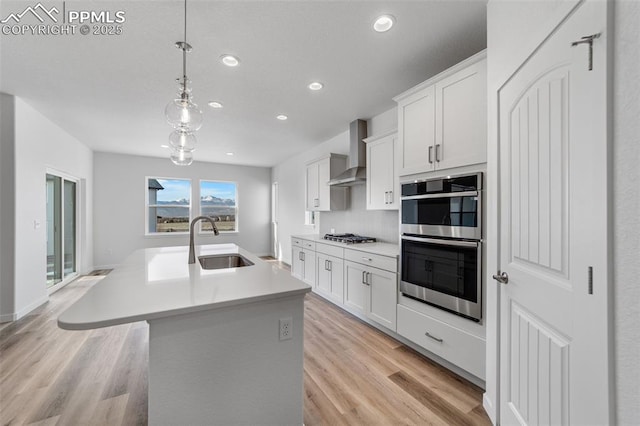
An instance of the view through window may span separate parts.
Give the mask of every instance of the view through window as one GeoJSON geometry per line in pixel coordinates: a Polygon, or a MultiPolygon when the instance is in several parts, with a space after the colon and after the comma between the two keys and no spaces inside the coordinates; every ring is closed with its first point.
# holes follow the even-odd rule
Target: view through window
{"type": "Polygon", "coordinates": [[[148,233],[183,232],[188,232],[190,218],[191,198],[191,180],[183,179],[147,178],[148,198],[148,233]]]}
{"type": "MultiPolygon", "coordinates": [[[[238,226],[237,215],[238,211],[237,200],[237,185],[233,182],[209,181],[204,180],[200,182],[200,214],[214,219],[216,226],[220,232],[233,232],[238,231],[238,226]]],[[[205,221],[201,221],[201,229],[205,231],[212,230],[211,224],[205,221]]]]}

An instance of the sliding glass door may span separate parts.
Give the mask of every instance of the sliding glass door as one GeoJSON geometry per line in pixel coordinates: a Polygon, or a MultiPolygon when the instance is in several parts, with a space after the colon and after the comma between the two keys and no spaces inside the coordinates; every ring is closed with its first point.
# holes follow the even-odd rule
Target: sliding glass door
{"type": "Polygon", "coordinates": [[[77,183],[70,179],[53,174],[46,174],[46,190],[47,196],[46,200],[47,232],[47,275],[46,280],[48,288],[67,281],[77,274],[76,229],[77,225],[76,214],[77,192],[77,183]]]}

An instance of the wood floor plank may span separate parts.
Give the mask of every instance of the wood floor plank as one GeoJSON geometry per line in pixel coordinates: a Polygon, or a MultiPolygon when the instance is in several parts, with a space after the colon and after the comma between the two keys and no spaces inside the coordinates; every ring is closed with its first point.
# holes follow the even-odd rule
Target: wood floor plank
{"type": "MultiPolygon", "coordinates": [[[[141,425],[148,424],[148,324],[143,322],[86,331],[69,331],[58,329],[56,317],[103,277],[99,276],[82,277],[52,295],[50,301],[21,320],[0,326],[0,425],[141,425]]],[[[482,408],[482,390],[419,354],[401,343],[314,294],[305,297],[304,362],[304,422],[306,426],[329,425],[434,425],[456,424],[487,425],[491,422],[482,408]]],[[[277,266],[287,268],[284,264],[272,261],[277,266]]]]}

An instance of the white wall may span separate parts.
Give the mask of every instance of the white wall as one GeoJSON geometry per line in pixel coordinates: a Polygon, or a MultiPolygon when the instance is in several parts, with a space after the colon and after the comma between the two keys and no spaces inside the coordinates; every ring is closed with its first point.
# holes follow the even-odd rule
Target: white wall
{"type": "Polygon", "coordinates": [[[640,192],[637,185],[640,180],[640,62],[637,55],[640,50],[640,2],[628,0],[615,1],[614,19],[615,23],[613,61],[614,59],[613,146],[614,175],[613,180],[614,251],[614,331],[616,370],[616,404],[617,422],[621,425],[640,425],[640,235],[640,192]]]}
{"type": "MultiPolygon", "coordinates": [[[[637,183],[640,179],[638,171],[640,139],[638,125],[640,93],[638,79],[640,65],[636,54],[639,50],[640,3],[628,0],[615,0],[614,5],[614,38],[616,44],[612,52],[614,65],[613,176],[613,188],[614,306],[615,350],[614,359],[616,374],[615,392],[617,425],[640,425],[640,364],[637,357],[640,352],[640,288],[638,284],[640,251],[640,226],[637,183]]],[[[533,1],[505,0],[490,0],[488,4],[488,114],[489,118],[488,183],[488,241],[497,241],[497,214],[493,189],[497,187],[496,169],[497,161],[497,90],[514,69],[550,31],[577,0],[533,1]]],[[[489,363],[487,373],[485,407],[495,424],[497,396],[496,370],[498,361],[497,342],[499,296],[496,283],[490,279],[490,274],[497,269],[497,250],[489,247],[488,259],[487,346],[487,360],[495,360],[496,364],[489,363]]]]}
{"type": "Polygon", "coordinates": [[[14,259],[15,235],[14,223],[15,219],[15,160],[15,104],[14,97],[0,92],[0,322],[10,321],[14,319],[15,307],[14,275],[15,267],[14,259]]]}
{"type": "Polygon", "coordinates": [[[237,182],[239,217],[239,233],[208,234],[196,235],[196,244],[234,243],[258,255],[270,254],[270,168],[198,162],[186,167],[174,166],[168,158],[157,158],[96,152],[94,156],[94,186],[95,264],[100,267],[112,267],[120,263],[132,252],[137,249],[152,247],[188,245],[188,235],[175,235],[145,236],[145,194],[147,190],[146,177],[183,178],[191,179],[193,195],[201,180],[217,180],[237,182]]]}
{"type": "MultiPolygon", "coordinates": [[[[349,130],[344,132],[307,151],[290,158],[274,167],[272,171],[272,182],[278,182],[279,189],[278,210],[278,224],[273,236],[274,256],[287,263],[291,264],[291,250],[290,239],[292,235],[326,233],[333,227],[338,232],[368,232],[370,236],[393,242],[388,233],[371,231],[363,223],[380,225],[389,223],[393,233],[397,235],[397,212],[371,211],[364,211],[364,185],[356,188],[349,201],[349,210],[341,212],[321,212],[315,227],[305,225],[305,186],[306,164],[324,155],[331,153],[349,155],[349,130]]],[[[374,117],[367,121],[368,134],[372,136],[397,128],[397,109],[393,108],[374,117]]],[[[344,129],[348,129],[347,122],[344,129]]]]}
{"type": "MultiPolygon", "coordinates": [[[[14,249],[15,263],[15,278],[13,283],[15,302],[14,311],[9,313],[16,320],[48,300],[46,288],[46,198],[45,183],[47,167],[81,179],[80,188],[82,209],[78,219],[82,230],[79,235],[80,253],[78,268],[80,273],[85,273],[91,270],[93,264],[92,217],[92,180],[93,170],[92,151],[37,111],[23,100],[15,97],[15,245],[14,249]],[[33,226],[37,222],[39,226],[33,226]]],[[[4,282],[1,285],[12,285],[4,282]]]]}

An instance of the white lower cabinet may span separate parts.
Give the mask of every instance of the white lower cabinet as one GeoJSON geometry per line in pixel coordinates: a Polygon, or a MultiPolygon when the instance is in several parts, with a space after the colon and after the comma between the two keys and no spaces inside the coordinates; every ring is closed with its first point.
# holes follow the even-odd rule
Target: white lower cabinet
{"type": "Polygon", "coordinates": [[[318,252],[316,254],[316,269],[317,273],[316,288],[318,293],[334,302],[340,305],[344,303],[344,259],[318,252]]]}
{"type": "Polygon", "coordinates": [[[485,340],[422,313],[417,312],[403,305],[397,305],[397,332],[402,336],[453,364],[481,379],[485,380],[485,340]]]}
{"type": "Polygon", "coordinates": [[[292,238],[292,267],[291,274],[295,277],[314,287],[316,282],[316,260],[315,243],[306,240],[296,239],[292,238]]]}
{"type": "Polygon", "coordinates": [[[368,318],[394,331],[396,330],[397,279],[397,273],[364,265],[349,260],[345,262],[345,307],[363,314],[368,318]]]}

